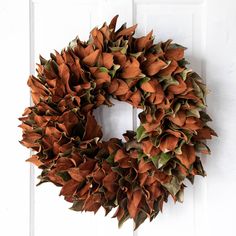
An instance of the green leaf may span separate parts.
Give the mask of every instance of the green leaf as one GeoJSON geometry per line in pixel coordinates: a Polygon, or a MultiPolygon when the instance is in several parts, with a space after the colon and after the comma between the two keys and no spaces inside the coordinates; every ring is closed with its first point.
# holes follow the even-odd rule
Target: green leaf
{"type": "Polygon", "coordinates": [[[60,171],[62,172],[58,172],[57,175],[61,177],[64,181],[67,181],[71,179],[71,177],[68,173],[67,171],[60,171]]]}
{"type": "Polygon", "coordinates": [[[198,118],[200,118],[199,108],[195,108],[195,109],[188,110],[186,114],[188,116],[186,117],[192,116],[198,118]]]}
{"type": "Polygon", "coordinates": [[[167,87],[171,85],[179,85],[179,82],[176,80],[171,76],[169,76],[169,78],[164,80],[164,83],[163,90],[166,90],[167,87]]]}
{"type": "Polygon", "coordinates": [[[134,227],[134,231],[144,222],[147,217],[147,214],[143,211],[142,210],[140,211],[139,212],[137,216],[134,220],[135,226],[134,227]]]}
{"type": "Polygon", "coordinates": [[[146,154],[142,152],[139,152],[138,155],[138,160],[139,162],[142,158],[146,156],[146,154]]]}
{"type": "Polygon", "coordinates": [[[143,52],[139,52],[135,53],[130,53],[130,56],[137,58],[143,54],[143,52]]]}
{"type": "Polygon", "coordinates": [[[151,156],[151,160],[157,169],[159,169],[165,165],[172,157],[169,153],[161,153],[161,154],[153,156],[152,158],[151,156]]]}
{"type": "Polygon", "coordinates": [[[177,103],[176,105],[175,103],[174,109],[173,109],[175,114],[178,112],[181,107],[182,104],[181,103],[177,103]]]}
{"type": "Polygon", "coordinates": [[[184,188],[181,188],[177,194],[176,195],[177,201],[183,203],[184,199],[184,188]]]}
{"type": "Polygon", "coordinates": [[[181,187],[181,184],[175,176],[173,176],[171,180],[171,182],[163,184],[162,185],[174,196],[177,194],[181,187]]]}
{"type": "Polygon", "coordinates": [[[175,43],[171,43],[169,46],[170,49],[181,48],[185,50],[187,49],[187,48],[179,44],[175,43]]]}
{"type": "Polygon", "coordinates": [[[150,81],[150,78],[145,76],[144,78],[140,79],[138,83],[139,83],[139,87],[140,86],[144,83],[150,81]]]}
{"type": "Polygon", "coordinates": [[[186,80],[188,72],[189,73],[193,71],[190,69],[186,69],[180,73],[181,76],[184,81],[186,80]]]}
{"type": "Polygon", "coordinates": [[[206,144],[201,142],[197,142],[195,145],[195,150],[198,152],[205,154],[210,154],[211,152],[209,148],[206,144]]]}
{"type": "Polygon", "coordinates": [[[99,70],[102,72],[109,72],[109,70],[105,67],[99,67],[99,70]]]}
{"type": "Polygon", "coordinates": [[[151,156],[151,160],[157,169],[158,169],[158,163],[159,155],[156,155],[152,157],[151,156]]]}
{"type": "Polygon", "coordinates": [[[157,164],[158,168],[158,169],[165,165],[172,157],[169,153],[161,153],[160,158],[158,160],[158,166],[157,164]]]}
{"type": "Polygon", "coordinates": [[[196,167],[197,173],[197,174],[203,176],[203,177],[206,176],[206,173],[203,167],[199,157],[198,157],[195,163],[194,164],[195,169],[196,167]]]}
{"type": "Polygon", "coordinates": [[[110,154],[106,160],[109,164],[113,164],[114,162],[114,160],[115,152],[111,154],[110,154]]]}
{"type": "Polygon", "coordinates": [[[203,111],[200,111],[200,116],[203,121],[206,122],[212,121],[211,117],[203,111]]]}
{"type": "Polygon", "coordinates": [[[181,140],[180,144],[179,145],[174,151],[176,154],[181,155],[182,154],[182,150],[181,150],[183,145],[185,142],[185,140],[181,140]]]}
{"type": "Polygon", "coordinates": [[[139,143],[135,140],[131,140],[133,141],[127,141],[129,142],[125,143],[125,149],[128,151],[133,148],[136,149],[141,149],[141,143],[139,143]]]}
{"type": "Polygon", "coordinates": [[[119,220],[118,227],[121,228],[124,222],[128,220],[129,218],[129,216],[128,212],[125,212],[125,213],[121,219],[119,220]]]}
{"type": "Polygon", "coordinates": [[[136,132],[136,137],[138,142],[139,142],[146,137],[148,137],[148,135],[145,129],[141,124],[137,129],[136,132]]]}
{"type": "Polygon", "coordinates": [[[113,79],[115,75],[117,70],[120,68],[120,65],[118,65],[114,64],[113,67],[113,69],[109,71],[109,75],[110,74],[113,79]]]}
{"type": "Polygon", "coordinates": [[[79,38],[78,37],[77,35],[75,39],[74,39],[70,42],[69,43],[68,47],[72,49],[73,49],[79,44],[77,42],[79,38]]]}
{"type": "Polygon", "coordinates": [[[202,90],[197,83],[193,80],[192,81],[193,87],[195,92],[197,96],[203,100],[205,99],[204,94],[202,90]]]}
{"type": "Polygon", "coordinates": [[[48,61],[40,55],[39,54],[40,64],[42,65],[46,65],[44,64],[48,63],[48,61]]]}
{"type": "Polygon", "coordinates": [[[68,208],[75,211],[82,211],[84,203],[83,201],[74,201],[72,207],[68,208]]]}
{"type": "Polygon", "coordinates": [[[184,57],[182,60],[178,61],[179,66],[182,67],[186,67],[186,65],[190,64],[184,57]]]}

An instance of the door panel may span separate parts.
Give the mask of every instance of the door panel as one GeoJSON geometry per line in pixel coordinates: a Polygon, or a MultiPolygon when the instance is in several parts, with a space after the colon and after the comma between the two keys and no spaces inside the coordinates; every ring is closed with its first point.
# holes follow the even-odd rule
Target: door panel
{"type": "MultiPolygon", "coordinates": [[[[223,235],[234,236],[235,232],[234,226],[236,206],[234,197],[236,193],[236,161],[235,157],[236,105],[236,32],[235,28],[236,20],[236,2],[232,0],[123,0],[116,1],[110,0],[14,0],[8,1],[4,0],[0,5],[1,43],[3,56],[0,57],[1,73],[1,135],[0,139],[1,149],[1,173],[0,216],[1,222],[0,235],[18,235],[41,236],[55,235],[59,236],[80,234],[92,236],[125,235],[130,236],[134,235],[138,236],[162,234],[166,236],[174,235],[189,236],[219,236],[223,235]],[[214,121],[211,125],[220,137],[208,142],[213,154],[209,157],[202,156],[202,161],[208,174],[205,178],[197,177],[193,186],[186,181],[185,199],[183,204],[178,203],[174,204],[171,198],[162,211],[152,223],[145,222],[137,231],[133,232],[133,221],[126,222],[120,230],[117,226],[117,220],[106,217],[101,209],[94,217],[92,213],[80,213],[68,210],[71,205],[58,196],[60,189],[49,183],[36,187],[38,170],[23,162],[31,154],[24,148],[19,146],[21,131],[15,127],[19,124],[16,119],[30,103],[29,91],[26,84],[29,73],[35,73],[35,64],[38,60],[38,54],[49,59],[49,53],[55,49],[59,51],[78,35],[82,40],[86,40],[92,27],[99,26],[105,21],[109,22],[116,13],[120,15],[118,24],[126,22],[128,26],[138,22],[137,36],[144,35],[153,29],[156,41],[165,40],[172,38],[175,42],[187,47],[186,57],[191,63],[191,67],[202,75],[211,91],[207,99],[208,105],[207,111],[214,121]]],[[[98,122],[103,126],[104,140],[114,137],[122,138],[122,133],[129,129],[135,129],[139,122],[137,115],[141,111],[132,108],[129,104],[114,101],[113,108],[101,107],[94,112],[98,122]]]]}
{"type": "MultiPolygon", "coordinates": [[[[191,67],[201,74],[202,70],[201,54],[204,46],[203,38],[204,34],[204,12],[205,8],[202,1],[195,2],[191,1],[187,2],[175,1],[159,2],[161,1],[139,1],[135,1],[134,10],[134,20],[139,25],[137,33],[141,35],[146,34],[153,29],[156,41],[165,41],[169,39],[173,39],[173,41],[187,47],[186,55],[186,59],[191,62],[191,67]]],[[[187,188],[185,189],[184,204],[177,203],[173,204],[173,199],[169,198],[168,203],[164,205],[163,215],[161,212],[151,224],[147,222],[139,229],[138,234],[142,236],[146,235],[148,231],[150,235],[154,235],[158,232],[162,232],[166,235],[173,235],[180,231],[182,236],[194,235],[195,227],[195,213],[194,194],[193,187],[189,181],[186,181],[187,188]]]]}
{"type": "MultiPolygon", "coordinates": [[[[116,11],[121,12],[120,18],[120,22],[124,21],[128,21],[128,25],[132,23],[132,16],[127,13],[132,12],[131,1],[126,1],[126,8],[122,8],[122,0],[118,5],[112,1],[33,1],[32,5],[34,27],[33,38],[34,48],[33,63],[37,62],[39,54],[48,59],[50,53],[55,49],[59,51],[66,46],[78,33],[80,40],[87,40],[91,29],[96,26],[101,26],[105,20],[110,20],[116,13],[116,11]]],[[[72,205],[57,196],[61,190],[50,183],[47,183],[35,188],[35,236],[48,235],[72,235],[87,230],[87,235],[100,235],[107,236],[111,234],[117,236],[121,234],[128,235],[132,235],[132,223],[131,221],[124,225],[120,231],[117,227],[117,219],[111,219],[112,212],[105,219],[103,210],[100,210],[94,217],[92,213],[79,213],[67,209],[72,205]]],[[[101,107],[95,110],[95,114],[99,123],[103,126],[104,139],[106,140],[113,137],[117,137],[121,138],[126,129],[132,130],[132,106],[122,102],[118,103],[113,101],[114,105],[113,108],[101,107]]],[[[35,169],[35,177],[39,176],[39,171],[35,169]]]]}

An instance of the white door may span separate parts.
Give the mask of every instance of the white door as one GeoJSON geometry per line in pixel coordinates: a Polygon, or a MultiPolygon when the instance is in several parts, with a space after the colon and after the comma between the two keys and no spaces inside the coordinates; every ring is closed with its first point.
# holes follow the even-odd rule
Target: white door
{"type": "MultiPolygon", "coordinates": [[[[0,140],[1,156],[0,225],[0,235],[49,236],[53,235],[62,236],[68,235],[109,236],[156,235],[175,236],[219,236],[223,235],[232,236],[236,235],[235,225],[236,221],[235,217],[236,205],[235,201],[236,187],[236,157],[235,153],[236,111],[236,2],[232,0],[123,0],[116,1],[106,0],[17,0],[8,1],[0,0],[1,54],[0,58],[1,72],[1,120],[0,124],[1,130],[0,140]],[[64,47],[78,34],[81,39],[87,39],[90,30],[95,26],[99,26],[105,21],[109,22],[115,14],[120,14],[119,21],[120,25],[125,22],[129,25],[138,23],[137,35],[143,35],[153,29],[158,41],[171,38],[176,42],[187,47],[186,57],[191,63],[191,67],[202,75],[211,91],[208,97],[208,112],[214,120],[211,125],[220,136],[209,143],[212,153],[211,157],[201,157],[208,175],[204,178],[198,176],[193,187],[186,181],[185,199],[183,204],[174,204],[171,200],[165,205],[163,214],[159,214],[152,223],[145,222],[137,231],[133,232],[133,225],[131,221],[124,224],[122,228],[118,230],[116,220],[109,217],[104,217],[104,212],[100,211],[95,216],[90,213],[79,213],[68,210],[70,205],[58,196],[60,189],[49,183],[36,187],[38,171],[23,161],[30,156],[29,152],[19,145],[21,131],[15,127],[20,123],[16,120],[21,114],[23,110],[30,102],[29,92],[26,83],[29,74],[34,72],[39,53],[47,58],[52,50],[59,50],[64,47]]],[[[105,122],[109,124],[109,129],[104,128],[105,138],[122,137],[122,133],[137,126],[137,112],[129,105],[115,102],[115,106],[109,109],[105,108],[99,109],[96,114],[101,125],[105,122]]]]}

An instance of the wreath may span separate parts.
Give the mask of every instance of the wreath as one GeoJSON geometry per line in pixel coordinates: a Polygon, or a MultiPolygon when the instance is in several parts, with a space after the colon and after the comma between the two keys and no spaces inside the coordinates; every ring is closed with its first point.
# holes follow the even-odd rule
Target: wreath
{"type": "Polygon", "coordinates": [[[28,80],[34,105],[27,108],[20,119],[23,132],[23,138],[21,144],[33,150],[34,154],[27,160],[42,169],[39,184],[49,181],[62,188],[59,195],[63,195],[66,201],[73,203],[71,209],[78,211],[92,211],[96,213],[102,206],[107,214],[116,207],[114,216],[119,220],[119,226],[131,217],[135,223],[135,229],[147,218],[153,220],[162,209],[169,196],[175,201],[183,202],[184,182],[186,178],[193,183],[195,175],[206,176],[198,154],[209,154],[210,151],[204,141],[216,134],[206,123],[212,119],[205,113],[206,103],[205,98],[207,91],[206,87],[199,75],[186,67],[188,63],[183,56],[186,48],[170,41],[155,43],[152,35],[152,31],[145,36],[138,38],[133,37],[137,24],[127,29],[125,24],[115,31],[118,16],[115,16],[109,24],[104,23],[101,28],[94,28],[90,33],[90,39],[86,42],[82,42],[78,37],[59,53],[50,54],[51,59],[47,60],[40,56],[40,62],[37,66],[37,77],[31,75],[28,80]],[[139,115],[140,123],[136,131],[127,131],[123,134],[125,142],[117,138],[112,138],[107,141],[102,139],[102,131],[93,114],[94,110],[103,105],[112,106],[111,98],[121,101],[130,103],[133,107],[142,109],[139,115]]]}

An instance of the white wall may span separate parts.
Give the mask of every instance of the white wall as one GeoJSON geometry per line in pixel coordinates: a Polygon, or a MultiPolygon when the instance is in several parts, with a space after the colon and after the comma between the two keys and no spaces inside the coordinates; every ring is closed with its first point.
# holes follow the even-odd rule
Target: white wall
{"type": "MultiPolygon", "coordinates": [[[[111,19],[114,15],[119,14],[119,23],[127,22],[129,26],[138,22],[137,35],[142,35],[153,29],[157,40],[173,39],[177,42],[188,47],[186,56],[191,63],[192,68],[200,73],[206,80],[208,86],[212,92],[208,97],[208,112],[214,120],[212,126],[220,137],[208,143],[212,151],[211,157],[202,157],[208,176],[205,178],[197,177],[194,186],[189,185],[185,192],[185,204],[174,204],[170,201],[164,208],[164,213],[159,215],[152,223],[146,223],[134,234],[139,236],[160,234],[182,236],[219,236],[223,235],[232,236],[236,235],[234,227],[236,206],[234,198],[236,193],[236,158],[235,154],[236,110],[236,10],[236,2],[232,0],[121,0],[118,1],[106,0],[96,1],[92,0],[0,0],[0,35],[1,54],[0,58],[1,78],[0,143],[1,151],[0,226],[0,235],[8,236],[17,235],[27,236],[72,235],[95,235],[99,236],[122,235],[133,236],[132,222],[126,223],[122,229],[117,229],[117,221],[108,217],[103,217],[103,212],[99,212],[97,216],[87,213],[77,213],[67,209],[70,205],[65,202],[62,197],[58,197],[60,189],[50,184],[45,184],[35,188],[38,171],[23,161],[29,156],[29,151],[19,145],[21,131],[16,126],[20,123],[16,120],[30,101],[29,92],[26,83],[29,74],[34,72],[39,53],[47,58],[53,49],[59,50],[78,34],[82,39],[86,39],[91,28],[111,19]]],[[[98,119],[103,125],[104,119],[111,125],[111,129],[104,131],[106,138],[114,136],[119,137],[127,129],[133,129],[136,125],[136,113],[131,106],[121,103],[117,103],[112,109],[100,109],[97,113],[98,119]]]]}

